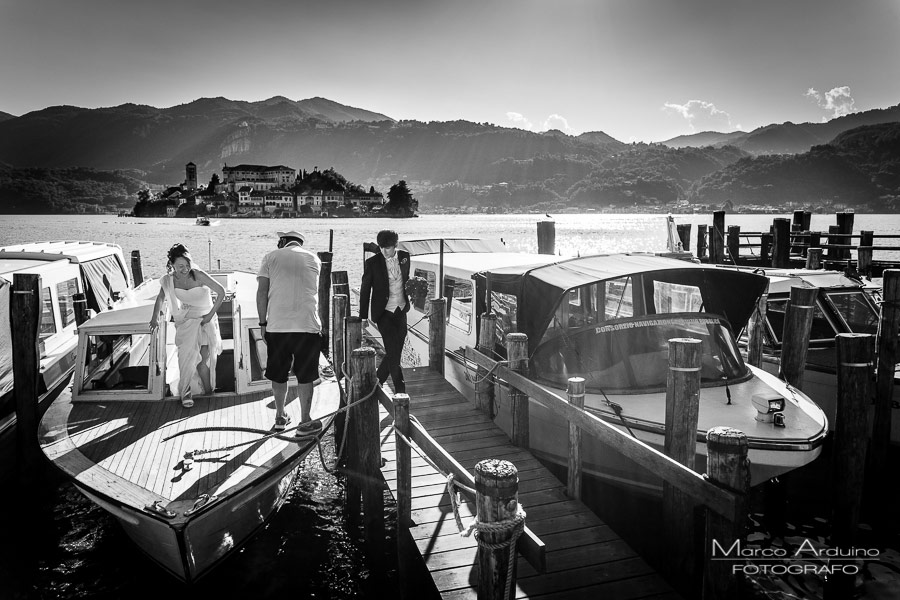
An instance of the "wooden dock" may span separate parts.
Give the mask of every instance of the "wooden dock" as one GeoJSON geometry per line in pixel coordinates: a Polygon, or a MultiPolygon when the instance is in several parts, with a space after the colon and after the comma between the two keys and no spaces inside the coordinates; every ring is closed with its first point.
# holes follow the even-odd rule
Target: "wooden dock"
{"type": "MultiPolygon", "coordinates": [[[[426,367],[404,369],[410,401],[410,414],[420,422],[434,439],[470,472],[479,461],[489,457],[508,460],[518,468],[520,502],[527,514],[526,524],[546,545],[546,572],[540,574],[522,556],[518,558],[515,598],[613,598],[617,600],[679,597],[660,575],[581,502],[567,497],[565,487],[529,452],[511,444],[506,434],[445,380],[442,375],[426,367]]],[[[477,546],[474,537],[462,537],[459,533],[447,491],[446,478],[413,451],[412,469],[412,524],[410,532],[442,598],[477,598],[477,578],[475,571],[477,546]]],[[[395,438],[390,431],[391,416],[381,407],[383,474],[392,492],[397,493],[395,438]]],[[[475,514],[475,502],[463,496],[459,511],[464,526],[468,526],[475,514]]]]}

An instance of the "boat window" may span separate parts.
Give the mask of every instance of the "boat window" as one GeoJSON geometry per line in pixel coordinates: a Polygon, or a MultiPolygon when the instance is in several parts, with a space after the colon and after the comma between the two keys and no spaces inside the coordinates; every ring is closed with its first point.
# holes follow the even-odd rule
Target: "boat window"
{"type": "MultiPolygon", "coordinates": [[[[771,299],[767,302],[766,317],[777,345],[782,343],[786,307],[787,309],[788,299],[771,299]]],[[[811,342],[833,341],[838,332],[825,315],[817,303],[815,309],[810,337],[811,342]]]]}
{"type": "Polygon", "coordinates": [[[54,315],[51,295],[51,291],[49,287],[42,288],[41,299],[42,309],[40,323],[39,336],[40,340],[44,340],[57,332],[57,328],[54,315]]]}
{"type": "Polygon", "coordinates": [[[62,327],[64,328],[75,321],[75,314],[73,297],[77,292],[77,280],[74,278],[58,283],[56,289],[59,306],[59,313],[62,327]]]}
{"type": "Polygon", "coordinates": [[[653,285],[653,299],[656,314],[667,313],[696,312],[703,312],[703,298],[699,287],[691,285],[686,285],[654,280],[653,285]]]}
{"type": "Polygon", "coordinates": [[[491,291],[491,310],[496,316],[496,330],[495,345],[502,347],[505,351],[505,346],[506,334],[514,332],[518,332],[517,323],[517,297],[514,295],[495,292],[491,291]]]}
{"type": "Polygon", "coordinates": [[[86,390],[149,389],[151,335],[147,334],[111,334],[109,335],[89,335],[87,339],[87,348],[82,389],[86,390]]]}
{"type": "Polygon", "coordinates": [[[425,311],[425,306],[428,300],[435,297],[435,287],[436,277],[434,272],[423,269],[417,268],[414,271],[414,276],[422,278],[427,281],[428,291],[424,297],[417,297],[413,298],[413,303],[416,308],[423,312],[425,311]]]}
{"type": "Polygon", "coordinates": [[[606,320],[613,319],[630,317],[634,315],[633,302],[633,290],[632,279],[631,276],[609,280],[599,284],[605,287],[603,295],[605,299],[605,308],[604,312],[606,320]]]}
{"type": "Polygon", "coordinates": [[[108,310],[118,298],[128,290],[128,278],[116,256],[110,255],[82,263],[81,268],[86,284],[86,292],[88,307],[98,312],[108,310]]]}
{"type": "Polygon", "coordinates": [[[447,324],[468,333],[471,329],[471,324],[473,293],[473,281],[447,275],[444,279],[444,285],[447,302],[447,324]]]}
{"type": "Polygon", "coordinates": [[[879,316],[872,304],[867,300],[863,292],[859,290],[852,291],[829,291],[824,294],[837,313],[847,326],[850,331],[855,333],[876,334],[878,328],[879,316]]]}
{"type": "Polygon", "coordinates": [[[532,360],[532,368],[536,377],[564,389],[569,377],[584,377],[588,390],[623,393],[641,393],[650,390],[665,389],[668,370],[668,340],[675,338],[694,338],[702,341],[701,370],[701,383],[711,385],[744,378],[750,374],[739,353],[737,345],[726,323],[713,315],[699,316],[695,313],[674,313],[663,317],[653,316],[614,320],[568,331],[551,339],[545,338],[535,351],[532,360]]]}

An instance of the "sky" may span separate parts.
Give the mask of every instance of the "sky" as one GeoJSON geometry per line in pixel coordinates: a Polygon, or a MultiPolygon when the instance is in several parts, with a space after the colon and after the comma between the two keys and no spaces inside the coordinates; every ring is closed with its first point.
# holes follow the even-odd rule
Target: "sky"
{"type": "Polygon", "coordinates": [[[91,108],[134,103],[164,108],[215,95],[250,102],[280,95],[296,100],[321,97],[400,120],[439,121],[463,120],[538,131],[557,129],[573,135],[600,130],[623,142],[653,142],[704,131],[748,131],[773,123],[826,121],[845,114],[900,104],[900,0],[275,0],[0,0],[0,110],[17,116],[50,106],[69,105],[91,108]]]}

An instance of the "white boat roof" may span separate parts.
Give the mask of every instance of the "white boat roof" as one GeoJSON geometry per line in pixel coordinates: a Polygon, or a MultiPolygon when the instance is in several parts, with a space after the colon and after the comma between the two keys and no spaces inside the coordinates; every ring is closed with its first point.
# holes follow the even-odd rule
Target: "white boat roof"
{"type": "MultiPolygon", "coordinates": [[[[504,252],[490,253],[479,253],[461,252],[461,253],[444,253],[444,266],[445,270],[461,272],[471,274],[483,271],[492,271],[512,267],[529,267],[534,268],[564,260],[558,256],[523,253],[504,252]]],[[[413,257],[415,262],[437,266],[440,262],[440,254],[426,254],[413,257]]]]}
{"type": "Polygon", "coordinates": [[[38,242],[0,247],[0,261],[18,261],[22,260],[47,262],[64,259],[74,263],[78,263],[109,255],[122,254],[121,247],[115,244],[89,241],[51,241],[49,242],[38,242]]]}

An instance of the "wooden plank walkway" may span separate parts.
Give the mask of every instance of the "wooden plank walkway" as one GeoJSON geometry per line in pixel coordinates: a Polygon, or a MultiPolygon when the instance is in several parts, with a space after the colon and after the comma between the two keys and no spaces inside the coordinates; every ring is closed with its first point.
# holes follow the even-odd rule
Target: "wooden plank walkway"
{"type": "MultiPolygon", "coordinates": [[[[410,401],[410,412],[455,459],[472,473],[479,460],[494,458],[509,460],[518,468],[519,500],[527,514],[526,525],[547,544],[547,573],[537,573],[523,558],[519,557],[516,598],[578,599],[583,598],[602,598],[615,600],[679,598],[672,588],[621,539],[582,503],[568,498],[564,486],[530,453],[512,445],[505,433],[437,373],[425,367],[404,369],[410,401]]],[[[450,599],[477,598],[475,564],[477,546],[474,537],[464,538],[459,535],[446,489],[446,479],[412,451],[412,537],[442,597],[450,599]]],[[[392,492],[396,494],[395,437],[388,434],[390,418],[382,406],[382,457],[385,462],[382,472],[392,492]]],[[[459,510],[464,526],[468,526],[475,514],[475,504],[464,497],[459,510]]]]}

